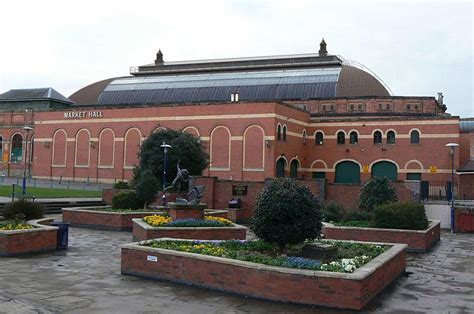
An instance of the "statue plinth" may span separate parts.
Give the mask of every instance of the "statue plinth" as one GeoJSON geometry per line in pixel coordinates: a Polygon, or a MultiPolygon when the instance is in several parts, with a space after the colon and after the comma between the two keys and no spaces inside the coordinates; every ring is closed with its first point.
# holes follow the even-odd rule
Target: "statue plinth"
{"type": "Polygon", "coordinates": [[[198,204],[178,203],[173,202],[169,202],[168,205],[170,209],[170,215],[172,220],[183,219],[204,219],[204,211],[207,207],[207,205],[202,203],[198,204]]]}

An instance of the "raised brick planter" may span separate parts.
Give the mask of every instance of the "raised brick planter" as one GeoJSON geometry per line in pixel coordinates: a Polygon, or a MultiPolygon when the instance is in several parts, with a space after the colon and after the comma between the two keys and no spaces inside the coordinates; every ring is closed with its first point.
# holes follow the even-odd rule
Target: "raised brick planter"
{"type": "Polygon", "coordinates": [[[456,208],[455,211],[455,224],[456,232],[459,232],[474,233],[474,207],[470,208],[466,207],[467,208],[456,208]]]}
{"type": "Polygon", "coordinates": [[[408,251],[413,252],[426,252],[440,240],[440,220],[435,220],[430,222],[427,230],[408,230],[396,229],[374,228],[347,227],[341,226],[335,226],[329,223],[323,223],[323,232],[326,239],[348,240],[361,241],[367,241],[371,242],[380,241],[388,243],[404,243],[408,245],[408,251]]]}
{"type": "Polygon", "coordinates": [[[107,208],[107,206],[103,207],[87,207],[67,208],[63,208],[63,222],[69,222],[73,226],[90,228],[108,230],[122,230],[131,231],[133,227],[132,219],[137,218],[142,218],[146,216],[161,213],[159,212],[142,211],[130,212],[121,212],[101,211],[96,209],[107,208]]]}
{"type": "Polygon", "coordinates": [[[55,219],[49,218],[29,221],[28,223],[36,227],[32,229],[4,231],[0,231],[0,256],[13,256],[52,251],[56,250],[57,244],[57,227],[49,226],[47,225],[55,219]]]}
{"type": "Polygon", "coordinates": [[[142,246],[137,243],[122,245],[121,273],[123,274],[170,281],[215,289],[248,296],[276,301],[361,310],[387,286],[404,272],[406,266],[405,257],[406,244],[397,244],[353,273],[340,273],[277,267],[223,258],[142,246]]]}
{"type": "Polygon", "coordinates": [[[242,240],[246,239],[247,228],[243,226],[235,224],[233,226],[223,227],[153,227],[144,222],[142,219],[133,219],[133,236],[134,240],[146,240],[165,237],[170,238],[192,239],[209,240],[229,240],[233,239],[242,240]]]}
{"type": "Polygon", "coordinates": [[[206,204],[182,204],[171,202],[168,203],[170,209],[169,211],[170,215],[173,220],[182,219],[204,219],[204,211],[207,206],[206,204]]]}

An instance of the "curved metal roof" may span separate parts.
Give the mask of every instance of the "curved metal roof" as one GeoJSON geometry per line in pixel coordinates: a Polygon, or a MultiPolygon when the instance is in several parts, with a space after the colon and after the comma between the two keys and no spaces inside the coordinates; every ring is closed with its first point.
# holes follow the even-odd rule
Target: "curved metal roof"
{"type": "Polygon", "coordinates": [[[461,119],[460,122],[460,132],[464,132],[468,133],[469,132],[474,132],[474,118],[470,118],[468,119],[461,119]]]}

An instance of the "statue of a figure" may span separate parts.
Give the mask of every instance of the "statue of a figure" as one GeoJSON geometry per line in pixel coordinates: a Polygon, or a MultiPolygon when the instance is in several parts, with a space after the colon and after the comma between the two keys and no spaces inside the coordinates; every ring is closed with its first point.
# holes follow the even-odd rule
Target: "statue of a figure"
{"type": "Polygon", "coordinates": [[[198,186],[194,185],[195,178],[189,175],[188,169],[181,169],[179,165],[179,160],[177,166],[177,174],[175,178],[172,182],[172,184],[164,189],[163,194],[165,194],[168,190],[172,188],[176,188],[178,195],[175,202],[177,203],[190,204],[199,204],[204,192],[204,186],[198,186]],[[189,201],[186,199],[181,197],[181,183],[188,183],[188,192],[187,194],[189,201]]]}

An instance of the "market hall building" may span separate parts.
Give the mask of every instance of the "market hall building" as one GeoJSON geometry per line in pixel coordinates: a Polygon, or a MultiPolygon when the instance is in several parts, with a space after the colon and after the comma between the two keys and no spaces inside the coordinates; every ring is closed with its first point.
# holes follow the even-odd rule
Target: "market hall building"
{"type": "MultiPolygon", "coordinates": [[[[31,173],[34,177],[70,180],[109,182],[131,179],[133,167],[138,163],[137,156],[141,144],[150,133],[169,128],[183,130],[199,137],[210,155],[210,164],[204,175],[234,180],[261,181],[269,177],[325,178],[331,183],[362,183],[374,176],[386,176],[394,180],[419,180],[431,182],[449,181],[451,172],[451,156],[445,145],[452,142],[460,143],[460,119],[445,113],[446,109],[442,97],[407,97],[391,95],[389,88],[375,75],[363,67],[328,53],[324,41],[320,45],[319,53],[297,55],[172,62],[165,62],[161,50],[157,53],[155,63],[130,68],[131,76],[107,79],[82,88],[68,98],[63,97],[60,106],[35,109],[29,120],[22,120],[33,126],[32,142],[31,173]]],[[[455,155],[455,168],[459,168],[468,160],[473,158],[472,152],[466,153],[474,143],[471,136],[460,149],[465,153],[455,155]]],[[[14,140],[9,133],[4,136],[4,156],[12,154],[14,140]]]]}

